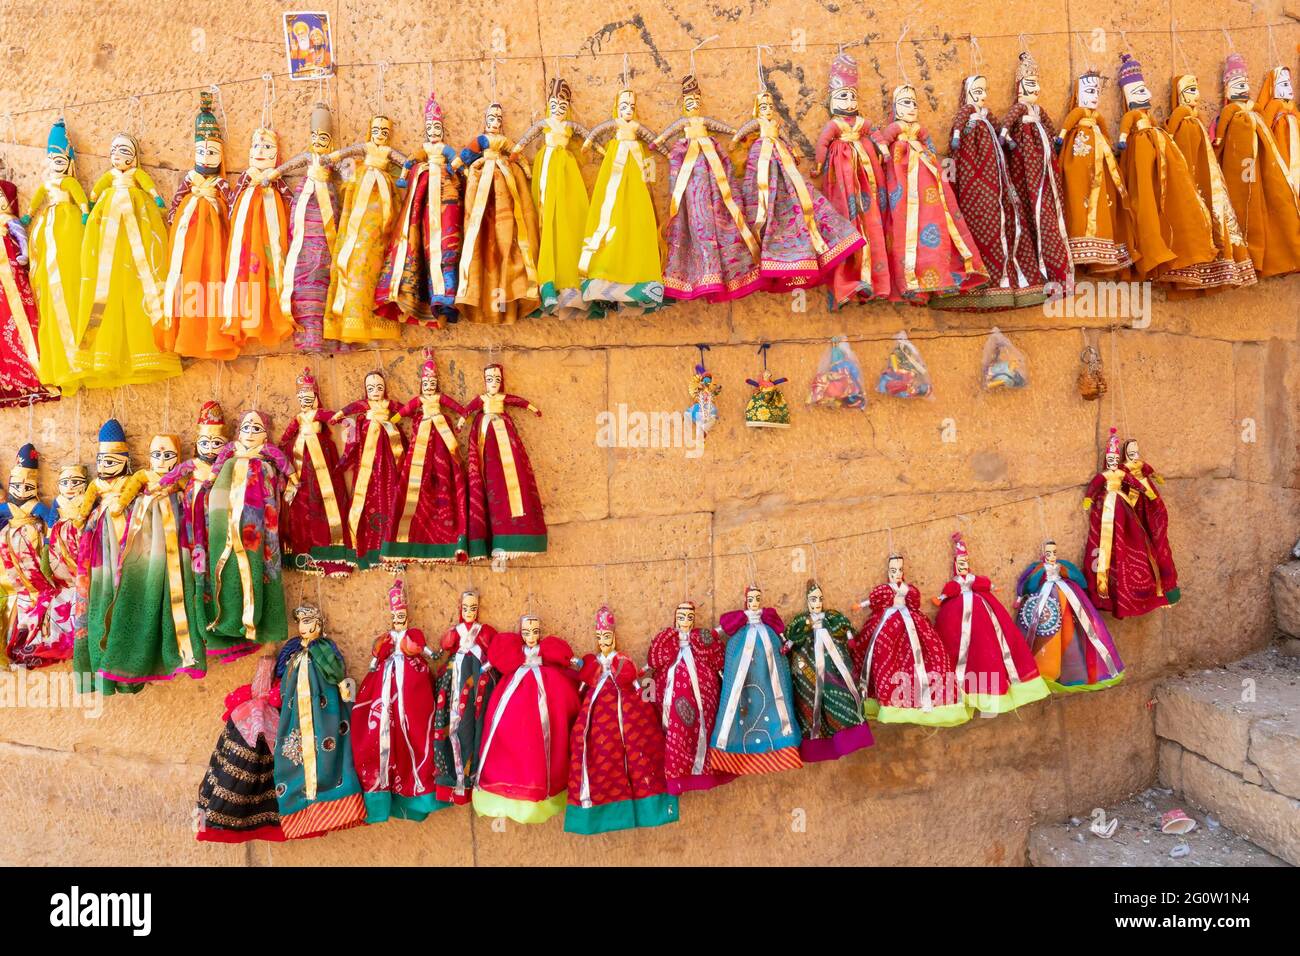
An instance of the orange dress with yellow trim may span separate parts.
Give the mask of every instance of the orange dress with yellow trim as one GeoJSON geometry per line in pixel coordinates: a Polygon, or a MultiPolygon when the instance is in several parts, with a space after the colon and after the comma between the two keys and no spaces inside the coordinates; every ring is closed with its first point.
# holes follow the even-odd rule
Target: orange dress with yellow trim
{"type": "Polygon", "coordinates": [[[1286,175],[1286,162],[1268,125],[1251,101],[1228,101],[1217,119],[1215,147],[1227,190],[1239,223],[1245,235],[1251,258],[1258,276],[1263,278],[1300,271],[1300,205],[1286,175]],[[1243,175],[1249,169],[1254,175],[1243,175]]]}
{"type": "Polygon", "coordinates": [[[1109,141],[1105,119],[1098,110],[1075,106],[1065,118],[1060,129],[1059,162],[1064,190],[1064,214],[1071,255],[1075,264],[1095,273],[1111,272],[1132,264],[1132,257],[1122,237],[1128,230],[1128,200],[1118,163],[1109,141]]]}
{"type": "Polygon", "coordinates": [[[167,214],[169,230],[169,261],[163,300],[164,319],[162,329],[164,348],[180,355],[193,358],[230,359],[240,354],[236,337],[224,327],[222,310],[229,232],[230,186],[222,175],[205,175],[191,169],[182,179],[167,214]]]}

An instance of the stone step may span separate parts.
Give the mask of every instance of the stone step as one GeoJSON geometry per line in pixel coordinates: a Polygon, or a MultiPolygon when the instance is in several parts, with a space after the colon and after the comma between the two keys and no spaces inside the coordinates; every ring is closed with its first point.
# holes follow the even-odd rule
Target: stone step
{"type": "Polygon", "coordinates": [[[1286,637],[1292,640],[1300,639],[1300,560],[1293,560],[1276,566],[1272,572],[1271,584],[1276,622],[1279,630],[1286,637]]]}

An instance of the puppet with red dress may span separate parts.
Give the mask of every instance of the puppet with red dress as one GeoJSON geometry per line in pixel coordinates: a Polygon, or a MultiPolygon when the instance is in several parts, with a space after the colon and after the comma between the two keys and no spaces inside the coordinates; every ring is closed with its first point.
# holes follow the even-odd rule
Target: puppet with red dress
{"type": "Polygon", "coordinates": [[[353,554],[351,531],[346,521],[349,500],[337,449],[329,428],[333,413],[321,408],[318,385],[310,369],[306,368],[296,379],[299,411],[288,424],[278,444],[289,455],[292,471],[286,484],[282,539],[285,561],[297,570],[334,577],[346,576],[352,570],[349,561],[353,554]]]}
{"type": "Polygon", "coordinates": [[[375,369],[364,376],[366,398],[348,404],[329,419],[335,424],[350,416],[357,419],[356,429],[343,454],[340,467],[352,470],[354,475],[352,496],[346,520],[354,549],[348,560],[362,571],[380,564],[382,547],[392,520],[401,487],[398,472],[406,441],[400,426],[400,405],[388,398],[384,372],[375,369]]]}
{"type": "Polygon", "coordinates": [[[488,650],[498,631],[479,620],[480,598],[477,591],[471,589],[461,593],[458,623],[443,635],[441,641],[442,655],[449,657],[437,678],[434,729],[434,753],[436,793],[439,800],[462,805],[470,802],[485,726],[486,708],[500,676],[488,660],[488,650]]]}
{"type": "Polygon", "coordinates": [[[1159,584],[1170,605],[1176,603],[1180,597],[1177,571],[1168,537],[1169,520],[1168,511],[1163,498],[1156,486],[1164,483],[1164,479],[1147,463],[1141,458],[1137,440],[1130,438],[1123,443],[1122,450],[1123,466],[1143,490],[1134,507],[1150,539],[1155,566],[1159,576],[1159,584]]]}

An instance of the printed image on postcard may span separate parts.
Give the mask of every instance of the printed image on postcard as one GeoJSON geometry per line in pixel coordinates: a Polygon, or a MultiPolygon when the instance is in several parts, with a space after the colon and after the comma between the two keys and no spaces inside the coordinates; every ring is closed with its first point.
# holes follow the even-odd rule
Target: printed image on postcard
{"type": "Polygon", "coordinates": [[[285,12],[284,16],[284,28],[290,76],[292,80],[316,79],[334,74],[333,41],[328,12],[285,12]]]}

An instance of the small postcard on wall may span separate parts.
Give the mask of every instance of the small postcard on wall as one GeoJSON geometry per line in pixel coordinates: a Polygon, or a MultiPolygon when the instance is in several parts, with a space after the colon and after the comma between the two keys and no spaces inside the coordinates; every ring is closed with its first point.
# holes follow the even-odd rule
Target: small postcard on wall
{"type": "Polygon", "coordinates": [[[332,32],[328,12],[285,12],[283,16],[286,47],[291,80],[317,79],[334,75],[335,69],[332,32]]]}

